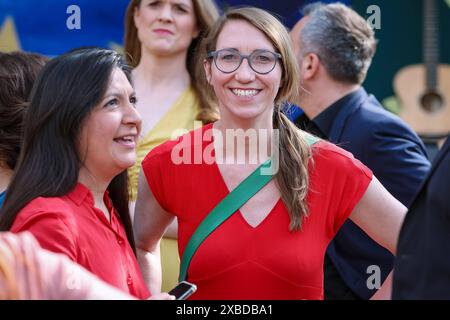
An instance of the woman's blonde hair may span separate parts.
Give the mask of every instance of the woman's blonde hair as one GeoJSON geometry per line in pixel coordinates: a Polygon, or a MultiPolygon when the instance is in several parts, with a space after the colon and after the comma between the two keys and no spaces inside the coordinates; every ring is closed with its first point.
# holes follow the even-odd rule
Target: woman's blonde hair
{"type": "MultiPolygon", "coordinates": [[[[290,37],[286,29],[278,19],[266,11],[252,7],[241,7],[230,9],[217,21],[203,41],[201,48],[202,60],[206,59],[207,53],[216,50],[217,40],[227,21],[242,20],[248,22],[263,33],[272,44],[276,52],[281,54],[282,77],[281,82],[281,87],[275,99],[274,129],[279,129],[280,144],[279,149],[279,169],[276,175],[276,180],[281,193],[282,199],[288,209],[291,220],[290,230],[301,230],[303,217],[307,216],[308,210],[306,199],[309,184],[308,165],[311,155],[311,149],[305,138],[305,133],[296,127],[280,110],[283,103],[294,99],[298,93],[299,71],[293,50],[290,37]]],[[[215,99],[213,91],[208,85],[205,74],[202,75],[202,86],[211,90],[207,90],[209,99],[215,99]]]]}
{"type": "MultiPolygon", "coordinates": [[[[198,46],[203,36],[219,17],[219,11],[214,0],[192,0],[195,15],[199,34],[191,43],[188,49],[186,64],[187,69],[190,76],[191,84],[199,100],[200,110],[196,118],[204,123],[212,122],[218,119],[218,112],[215,104],[206,98],[204,94],[204,89],[199,84],[198,73],[195,64],[198,60],[197,56],[198,46]]],[[[138,32],[134,20],[135,10],[140,7],[142,0],[131,0],[126,11],[125,22],[124,52],[129,65],[136,67],[139,63],[141,59],[141,43],[138,37],[138,32]]]]}

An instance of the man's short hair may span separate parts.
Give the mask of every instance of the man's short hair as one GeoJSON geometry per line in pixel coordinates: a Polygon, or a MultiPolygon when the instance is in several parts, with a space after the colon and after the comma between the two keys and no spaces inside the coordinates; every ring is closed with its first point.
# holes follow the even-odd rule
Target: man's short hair
{"type": "Polygon", "coordinates": [[[305,6],[302,10],[303,14],[309,18],[305,24],[300,35],[301,53],[304,56],[309,53],[314,53],[318,55],[321,62],[324,66],[331,77],[335,80],[355,84],[361,84],[364,80],[376,50],[376,41],[373,31],[365,20],[352,9],[340,3],[325,4],[319,3],[316,3],[305,6]]]}

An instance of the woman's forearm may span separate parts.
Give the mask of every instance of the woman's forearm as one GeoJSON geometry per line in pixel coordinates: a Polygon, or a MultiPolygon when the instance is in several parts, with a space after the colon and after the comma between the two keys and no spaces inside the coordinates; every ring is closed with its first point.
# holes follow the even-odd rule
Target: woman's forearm
{"type": "Polygon", "coordinates": [[[392,292],[392,283],[393,271],[391,271],[388,276],[385,280],[382,285],[377,291],[371,298],[371,300],[391,300],[392,292]]]}
{"type": "Polygon", "coordinates": [[[162,276],[160,255],[159,242],[157,248],[151,252],[137,248],[137,256],[139,265],[145,282],[152,295],[157,294],[161,292],[161,288],[162,276]]]}

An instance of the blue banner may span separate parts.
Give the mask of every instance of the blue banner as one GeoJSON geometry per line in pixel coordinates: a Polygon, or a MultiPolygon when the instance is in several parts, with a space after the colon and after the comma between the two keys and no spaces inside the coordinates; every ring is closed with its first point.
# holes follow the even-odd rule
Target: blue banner
{"type": "MultiPolygon", "coordinates": [[[[289,28],[290,28],[301,18],[300,9],[307,4],[317,2],[317,0],[249,0],[217,0],[217,2],[221,8],[225,8],[230,6],[245,5],[253,6],[265,9],[277,15],[280,20],[289,28]]],[[[351,4],[351,0],[322,0],[319,2],[326,3],[339,2],[347,4],[351,4]]]]}
{"type": "MultiPolygon", "coordinates": [[[[24,50],[38,52],[50,56],[58,55],[71,49],[82,46],[99,46],[119,49],[123,42],[124,24],[124,16],[129,0],[123,0],[96,1],[86,0],[0,0],[0,51],[24,50]]],[[[218,0],[218,5],[222,8],[237,5],[251,5],[263,8],[277,14],[287,27],[291,27],[300,17],[299,9],[303,5],[312,1],[310,0],[283,0],[279,1],[269,0],[218,0]]],[[[333,2],[328,0],[321,2],[333,2]]],[[[351,0],[343,1],[347,3],[351,0]]]]}
{"type": "Polygon", "coordinates": [[[0,51],[6,47],[10,51],[15,45],[26,51],[33,51],[52,56],[80,46],[92,46],[113,47],[122,43],[125,10],[129,0],[98,1],[86,0],[41,0],[37,1],[27,0],[0,0],[0,51]]]}

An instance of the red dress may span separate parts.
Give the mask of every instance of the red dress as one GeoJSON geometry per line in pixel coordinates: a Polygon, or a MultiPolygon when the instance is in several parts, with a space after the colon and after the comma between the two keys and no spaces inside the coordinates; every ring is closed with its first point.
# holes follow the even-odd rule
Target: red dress
{"type": "MultiPolygon", "coordinates": [[[[299,232],[289,232],[290,217],[284,204],[280,199],[267,217],[255,228],[249,225],[238,210],[202,243],[193,257],[188,272],[187,280],[196,284],[198,289],[191,299],[323,299],[323,265],[324,255],[328,244],[365,192],[372,178],[372,172],[349,153],[330,143],[321,140],[313,146],[313,161],[309,164],[310,190],[307,198],[310,215],[303,221],[303,229],[299,232]]],[[[165,210],[178,217],[178,227],[179,251],[181,256],[190,237],[202,220],[228,193],[228,189],[224,182],[216,163],[174,164],[175,146],[181,142],[191,147],[191,152],[202,150],[206,152],[211,151],[211,141],[206,138],[200,141],[202,134],[212,126],[208,125],[196,132],[192,132],[174,141],[167,142],[154,149],[143,162],[143,169],[150,187],[156,199],[165,210]]]]}
{"type": "MultiPolygon", "coordinates": [[[[40,197],[33,200],[19,212],[10,231],[17,233],[29,230],[38,241],[41,247],[53,252],[62,253],[94,274],[107,283],[141,299],[147,299],[150,294],[143,279],[135,256],[129,243],[120,217],[109,202],[109,198],[106,193],[104,199],[110,213],[111,223],[107,220],[103,212],[95,208],[92,192],[79,182],[74,189],[65,196],[49,198],[40,197]]],[[[74,273],[72,279],[76,286],[78,275],[74,273]]]]}

